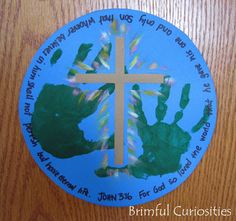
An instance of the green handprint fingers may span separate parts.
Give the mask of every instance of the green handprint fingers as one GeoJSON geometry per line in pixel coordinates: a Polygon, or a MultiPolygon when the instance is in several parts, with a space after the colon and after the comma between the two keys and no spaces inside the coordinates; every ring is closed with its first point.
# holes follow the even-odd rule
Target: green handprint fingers
{"type": "MultiPolygon", "coordinates": [[[[191,84],[185,84],[182,89],[181,97],[179,102],[180,110],[176,112],[173,123],[170,124],[162,122],[166,114],[167,108],[168,108],[166,102],[169,97],[170,91],[170,86],[166,84],[162,84],[159,92],[158,103],[156,110],[157,122],[151,126],[147,125],[147,121],[143,110],[141,97],[139,92],[140,90],[138,85],[133,86],[132,91],[133,89],[137,93],[133,93],[134,103],[134,112],[138,115],[136,123],[138,134],[142,141],[143,153],[134,161],[126,166],[121,168],[109,167],[101,168],[96,171],[97,176],[104,177],[111,176],[116,173],[122,172],[133,176],[139,179],[146,179],[150,176],[162,175],[178,171],[181,167],[180,160],[181,162],[181,157],[188,149],[191,139],[190,133],[184,130],[177,124],[183,117],[183,111],[187,106],[190,100],[189,96],[191,87],[191,84]]],[[[209,107],[205,106],[203,113],[203,116],[191,131],[195,132],[199,130],[209,118],[209,107]]]]}
{"type": "Polygon", "coordinates": [[[138,121],[140,126],[141,124],[143,127],[147,126],[147,120],[144,113],[142,109],[142,103],[139,90],[139,86],[138,85],[134,85],[133,88],[134,91],[137,91],[137,93],[139,97],[140,98],[137,98],[133,96],[134,101],[135,99],[134,110],[138,116],[138,121]]]}
{"type": "MultiPolygon", "coordinates": [[[[158,99],[158,103],[159,101],[162,102],[166,102],[168,100],[170,93],[171,85],[170,85],[166,83],[163,83],[159,86],[162,88],[158,91],[164,96],[159,96],[158,99]]],[[[165,79],[170,77],[168,76],[166,76],[165,79]]]]}
{"type": "Polygon", "coordinates": [[[108,69],[110,68],[108,63],[107,62],[108,58],[109,59],[112,47],[112,45],[113,44],[109,43],[104,45],[103,46],[95,58],[92,64],[92,66],[94,70],[87,70],[86,73],[88,74],[92,73],[96,73],[96,69],[100,67],[101,65],[108,69]]]}
{"type": "Polygon", "coordinates": [[[167,108],[167,105],[164,103],[158,103],[158,105],[156,109],[156,115],[158,122],[161,122],[164,118],[166,114],[168,106],[167,108]]]}
{"type": "Polygon", "coordinates": [[[135,177],[139,179],[146,179],[150,176],[162,175],[170,173],[175,172],[181,168],[180,161],[181,155],[187,151],[191,137],[188,133],[182,130],[179,126],[175,124],[158,123],[149,127],[148,132],[152,138],[147,141],[143,143],[143,154],[135,161],[133,163],[121,168],[109,167],[110,166],[96,170],[96,175],[101,177],[105,177],[110,176],[117,172],[121,172],[126,173],[135,177]]]}
{"type": "Polygon", "coordinates": [[[183,109],[185,109],[189,102],[190,85],[191,84],[185,84],[182,90],[182,92],[180,102],[180,107],[183,109]]]}
{"type": "Polygon", "coordinates": [[[106,83],[108,84],[105,84],[99,88],[99,90],[106,91],[108,91],[110,95],[114,92],[115,88],[115,84],[111,83],[106,83]]]}
{"type": "Polygon", "coordinates": [[[136,124],[138,132],[138,134],[141,138],[144,141],[148,140],[151,138],[149,133],[146,133],[149,131],[147,130],[149,126],[148,126],[146,117],[144,111],[143,113],[142,104],[141,96],[139,91],[140,89],[138,85],[136,84],[132,87],[133,93],[132,97],[134,101],[134,111],[137,116],[137,120],[136,124]]]}
{"type": "Polygon", "coordinates": [[[73,63],[76,65],[77,64],[80,62],[83,62],[86,58],[87,57],[89,52],[90,52],[93,45],[94,44],[89,43],[91,44],[81,44],[78,50],[78,52],[75,58],[73,63]]]}
{"type": "Polygon", "coordinates": [[[63,53],[61,49],[57,49],[52,56],[50,60],[50,62],[52,65],[56,64],[58,60],[59,60],[62,55],[62,53],[63,53]]]}
{"type": "Polygon", "coordinates": [[[175,114],[175,118],[173,123],[175,124],[182,119],[183,115],[183,111],[181,111],[183,110],[179,111],[175,114]]]}
{"type": "MultiPolygon", "coordinates": [[[[84,73],[89,74],[95,74],[97,69],[101,66],[103,66],[108,69],[110,68],[108,63],[107,62],[108,58],[109,59],[112,47],[112,44],[110,43],[103,45],[102,47],[93,61],[91,65],[88,65],[84,63],[84,62],[87,57],[89,53],[92,49],[93,44],[89,43],[90,44],[81,44],[76,55],[74,60],[73,65],[77,66],[79,69],[87,71],[84,73]]],[[[76,69],[72,68],[71,67],[67,75],[70,78],[75,76],[78,72],[76,69]]]]}
{"type": "Polygon", "coordinates": [[[138,85],[134,85],[132,89],[138,94],[133,93],[133,98],[135,99],[134,106],[134,110],[138,117],[136,123],[138,134],[142,141],[143,154],[138,157],[134,162],[130,163],[127,167],[121,168],[108,167],[97,170],[96,173],[98,176],[105,177],[110,176],[114,171],[119,172],[124,172],[137,178],[142,179],[146,179],[150,176],[162,175],[178,171],[181,167],[180,163],[181,155],[187,151],[191,138],[190,134],[178,126],[177,122],[183,118],[183,109],[187,106],[189,99],[190,85],[188,84],[184,85],[182,92],[180,103],[181,110],[176,113],[174,123],[169,124],[162,122],[166,114],[167,108],[168,108],[166,102],[170,94],[170,86],[166,84],[162,84],[159,92],[158,103],[156,110],[157,122],[151,126],[147,125],[147,121],[144,113],[142,109],[142,102],[139,91],[140,90],[138,85]]]}
{"type": "Polygon", "coordinates": [[[178,111],[175,115],[175,118],[173,124],[177,124],[177,122],[181,120],[183,116],[183,109],[185,109],[189,102],[189,98],[190,88],[191,88],[190,84],[185,84],[182,89],[181,97],[179,105],[182,110],[178,111]]]}
{"type": "Polygon", "coordinates": [[[193,133],[199,131],[204,125],[208,120],[210,115],[210,111],[208,106],[207,105],[204,107],[203,114],[203,115],[196,125],[192,128],[192,131],[193,133]]]}
{"type": "Polygon", "coordinates": [[[160,85],[161,89],[159,91],[160,95],[158,97],[158,104],[155,111],[157,120],[159,121],[157,122],[161,122],[164,118],[166,114],[167,110],[167,105],[165,104],[169,97],[170,91],[171,86],[165,83],[164,83],[160,85]]]}
{"type": "Polygon", "coordinates": [[[147,125],[147,120],[144,112],[142,108],[142,100],[139,91],[141,90],[137,84],[131,88],[136,92],[133,93],[134,105],[134,111],[137,115],[137,119],[136,123],[138,134],[142,141],[143,154],[139,156],[136,160],[125,167],[119,168],[111,167],[101,168],[96,171],[97,176],[104,177],[110,176],[119,172],[124,172],[139,179],[146,179],[150,176],[162,175],[175,172],[179,170],[181,166],[180,161],[182,155],[187,151],[191,138],[190,134],[178,126],[177,122],[183,118],[183,109],[185,109],[189,102],[190,84],[185,84],[183,87],[180,102],[180,106],[181,110],[176,113],[174,121],[172,124],[162,122],[166,114],[167,108],[168,108],[166,102],[170,94],[170,86],[166,84],[161,84],[160,94],[158,98],[158,104],[156,110],[157,122],[151,126],[147,125]]]}
{"type": "Polygon", "coordinates": [[[168,100],[170,92],[171,86],[164,83],[163,84],[162,83],[160,87],[162,88],[158,91],[160,92],[160,96],[158,96],[158,103],[164,103],[168,100]]]}

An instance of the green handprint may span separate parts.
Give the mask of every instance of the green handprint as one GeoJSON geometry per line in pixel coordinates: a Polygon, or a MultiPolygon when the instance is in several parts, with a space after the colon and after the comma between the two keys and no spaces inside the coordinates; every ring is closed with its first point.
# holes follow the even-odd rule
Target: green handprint
{"type": "MultiPolygon", "coordinates": [[[[180,161],[181,155],[187,151],[191,138],[190,134],[179,127],[178,122],[183,118],[183,110],[185,109],[189,102],[190,84],[185,84],[182,89],[182,93],[179,105],[180,106],[180,110],[176,112],[173,122],[170,124],[162,122],[165,116],[168,108],[166,102],[169,98],[171,86],[165,83],[163,83],[159,92],[163,95],[158,97],[158,104],[155,111],[157,122],[153,125],[148,125],[142,106],[142,100],[132,97],[137,100],[134,105],[134,111],[138,116],[138,120],[136,124],[137,128],[138,134],[142,141],[143,154],[139,156],[137,161],[134,163],[121,168],[117,168],[108,166],[97,170],[94,172],[100,177],[107,177],[117,171],[128,173],[137,178],[143,178],[145,179],[149,176],[163,175],[164,174],[175,172],[181,168],[180,161]]],[[[207,105],[204,109],[203,116],[197,124],[193,127],[192,132],[198,131],[208,119],[209,115],[207,105]]],[[[138,84],[135,84],[132,89],[137,91],[140,95],[138,84]]]]}
{"type": "MultiPolygon", "coordinates": [[[[69,158],[78,155],[87,154],[95,150],[100,150],[102,145],[102,141],[89,141],[84,137],[84,133],[78,126],[81,121],[94,113],[97,109],[102,99],[106,94],[111,95],[114,91],[115,85],[111,83],[107,83],[100,87],[91,99],[86,99],[86,93],[76,87],[72,87],[65,85],[61,85],[45,84],[36,101],[32,118],[31,118],[33,134],[38,140],[44,150],[59,158],[69,158]]],[[[84,61],[91,50],[92,44],[81,44],[75,57],[73,64],[82,66],[84,61]]],[[[109,43],[100,50],[94,60],[92,65],[101,65],[100,59],[107,59],[110,55],[112,45],[109,43]]],[[[114,134],[108,140],[108,148],[114,148],[114,134]]],[[[74,77],[77,73],[77,70],[71,68],[68,73],[68,78],[74,77]]],[[[87,71],[86,74],[92,73],[96,73],[95,69],[92,71],[87,71]]],[[[52,60],[56,60],[59,56],[53,55],[52,60]]]]}
{"type": "MultiPolygon", "coordinates": [[[[105,93],[113,94],[114,88],[114,84],[106,84],[99,88],[98,93],[92,100],[86,100],[84,91],[77,94],[76,89],[65,85],[58,85],[46,84],[43,88],[35,104],[35,107],[31,122],[32,122],[33,134],[38,140],[44,150],[59,158],[68,158],[77,155],[86,154],[101,148],[102,142],[100,141],[90,141],[85,139],[83,131],[77,126],[82,120],[91,115],[97,110],[100,100],[105,93]]],[[[111,136],[108,141],[108,148],[113,148],[114,136],[111,136]]]]}

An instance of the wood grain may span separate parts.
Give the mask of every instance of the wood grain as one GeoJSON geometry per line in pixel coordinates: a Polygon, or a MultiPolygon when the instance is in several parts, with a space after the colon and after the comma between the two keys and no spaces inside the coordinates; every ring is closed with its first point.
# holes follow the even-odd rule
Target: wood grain
{"type": "Polygon", "coordinates": [[[236,108],[235,102],[236,98],[236,42],[235,38],[236,30],[236,0],[135,0],[30,0],[0,0],[0,221],[40,221],[115,220],[201,220],[236,220],[235,212],[236,204],[236,168],[235,164],[236,142],[235,118],[236,108]],[[114,7],[123,8],[139,9],[161,17],[172,23],[185,32],[199,48],[208,64],[215,83],[218,99],[218,119],[213,139],[205,156],[193,174],[179,188],[160,199],[141,206],[145,208],[153,208],[158,203],[169,203],[173,206],[180,205],[185,208],[191,208],[196,206],[202,208],[208,208],[212,206],[219,206],[223,208],[230,208],[234,211],[230,218],[188,217],[129,217],[127,208],[113,208],[96,206],[75,198],[67,194],[58,187],[43,174],[33,160],[26,146],[21,133],[18,115],[18,100],[21,83],[31,59],[41,44],[57,29],[75,18],[94,10],[114,7]]]}

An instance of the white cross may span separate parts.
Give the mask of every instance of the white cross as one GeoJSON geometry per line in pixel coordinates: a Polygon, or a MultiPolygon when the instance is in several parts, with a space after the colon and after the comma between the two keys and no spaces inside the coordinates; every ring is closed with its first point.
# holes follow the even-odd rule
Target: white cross
{"type": "Polygon", "coordinates": [[[164,76],[160,74],[125,74],[124,69],[125,65],[124,44],[124,38],[120,37],[116,37],[116,69],[115,74],[76,74],[76,82],[91,83],[115,83],[115,92],[116,90],[115,97],[115,143],[114,147],[115,153],[115,164],[119,164],[119,165],[123,164],[124,156],[124,87],[125,83],[164,83],[164,76]]]}

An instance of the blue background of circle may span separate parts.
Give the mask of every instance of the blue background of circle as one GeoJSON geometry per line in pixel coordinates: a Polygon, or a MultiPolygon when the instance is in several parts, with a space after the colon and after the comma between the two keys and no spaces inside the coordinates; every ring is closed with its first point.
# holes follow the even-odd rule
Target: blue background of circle
{"type": "MultiPolygon", "coordinates": [[[[182,87],[187,83],[191,83],[190,102],[185,110],[183,119],[179,122],[179,126],[185,130],[191,133],[192,139],[190,143],[188,152],[182,155],[181,162],[183,165],[187,158],[191,159],[191,153],[197,144],[203,148],[197,159],[193,160],[191,167],[182,178],[176,173],[169,174],[161,176],[150,176],[147,180],[135,178],[122,173],[117,177],[99,178],[94,174],[94,170],[101,167],[101,160],[104,153],[100,151],[96,151],[86,155],[78,156],[67,159],[59,159],[54,157],[48,153],[44,152],[45,156],[50,158],[51,164],[61,172],[72,183],[77,185],[76,191],[69,191],[57,178],[53,177],[45,167],[39,160],[37,153],[41,151],[40,145],[33,147],[25,127],[22,126],[23,134],[28,147],[34,159],[47,176],[63,189],[73,195],[90,202],[101,205],[112,206],[126,206],[139,204],[154,200],[164,195],[178,187],[193,171],[198,164],[204,154],[211,139],[215,126],[217,110],[216,96],[214,87],[211,77],[203,80],[199,76],[193,64],[185,55],[186,49],[191,49],[195,55],[196,59],[202,66],[205,71],[210,74],[207,66],[201,55],[190,39],[182,32],[171,24],[160,18],[143,12],[124,9],[112,9],[97,11],[83,16],[71,22],[57,31],[43,44],[34,57],[24,79],[20,95],[19,108],[20,118],[21,124],[30,122],[30,117],[24,115],[24,105],[28,80],[33,67],[36,63],[37,58],[42,54],[43,49],[61,33],[67,34],[68,29],[81,21],[92,17],[97,21],[100,15],[109,14],[113,14],[117,19],[121,13],[134,15],[134,20],[132,24],[127,24],[130,28],[126,38],[126,49],[128,48],[128,44],[133,37],[138,34],[142,34],[143,37],[139,48],[140,56],[148,62],[157,61],[159,64],[168,66],[168,70],[164,73],[172,76],[176,81],[171,90],[170,97],[167,102],[168,107],[168,111],[164,121],[168,123],[173,122],[174,116],[179,109],[179,103],[182,87]],[[201,118],[206,99],[213,100],[213,114],[208,121],[211,125],[205,142],[199,142],[202,130],[194,134],[190,132],[193,125],[201,118]],[[104,192],[113,194],[121,192],[125,193],[128,192],[133,196],[133,200],[115,201],[104,201],[100,202],[97,200],[98,192],[104,192]],[[146,26],[142,26],[138,21],[142,14],[155,21],[154,27],[146,26]],[[161,23],[172,30],[172,35],[168,37],[164,32],[155,31],[155,26],[161,23]],[[158,194],[152,192],[154,185],[160,186],[163,181],[166,185],[166,189],[158,194]],[[90,198],[77,193],[78,187],[88,187],[90,198]],[[175,42],[175,37],[180,37],[187,45],[185,49],[180,48],[175,42]],[[140,190],[151,191],[150,196],[142,199],[139,198],[138,193],[140,190]],[[209,83],[211,86],[211,93],[202,93],[203,83],[209,83]],[[168,185],[168,180],[174,177],[178,177],[178,181],[172,185],[168,185]]],[[[36,76],[36,86],[33,92],[34,97],[37,97],[45,83],[58,84],[69,84],[66,80],[68,71],[68,65],[73,63],[74,58],[81,43],[94,43],[94,47],[92,51],[89,55],[86,63],[90,64],[93,60],[100,48],[98,41],[101,31],[109,29],[110,22],[101,26],[98,22],[89,28],[81,29],[69,37],[61,43],[60,47],[63,51],[63,55],[57,64],[52,66],[49,61],[50,56],[45,60],[45,64],[39,76],[36,76]]],[[[143,108],[149,124],[155,123],[155,115],[156,99],[142,94],[143,104],[143,108]]],[[[79,127],[85,131],[85,137],[91,139],[97,139],[99,135],[98,131],[90,129],[92,124],[95,129],[97,118],[96,113],[89,118],[83,121],[79,127]]],[[[133,68],[129,73],[153,73],[157,71],[149,70],[144,66],[144,68],[139,69],[133,68]]],[[[114,118],[114,94],[109,100],[110,119],[114,118]]],[[[153,84],[142,84],[140,89],[159,89],[159,85],[153,84]]],[[[127,84],[125,88],[125,102],[128,103],[128,97],[129,91],[132,85],[127,84]]],[[[142,143],[137,136],[137,153],[142,154],[142,143]]],[[[114,73],[114,50],[112,50],[111,59],[111,69],[109,73],[114,73]]],[[[109,165],[113,166],[113,151],[109,149],[109,165]]],[[[93,90],[99,87],[99,83],[95,85],[85,85],[84,88],[88,88],[93,90]]],[[[112,133],[114,129],[114,123],[111,119],[109,123],[110,132],[112,133]]],[[[126,63],[130,63],[130,58],[126,54],[126,63]]],[[[33,101],[30,109],[33,111],[33,101]]],[[[111,38],[112,42],[114,46],[114,38],[111,38]]],[[[127,106],[124,112],[127,113],[127,106]]],[[[127,163],[127,154],[125,159],[127,163]]],[[[125,118],[127,121],[127,114],[125,118]]]]}

